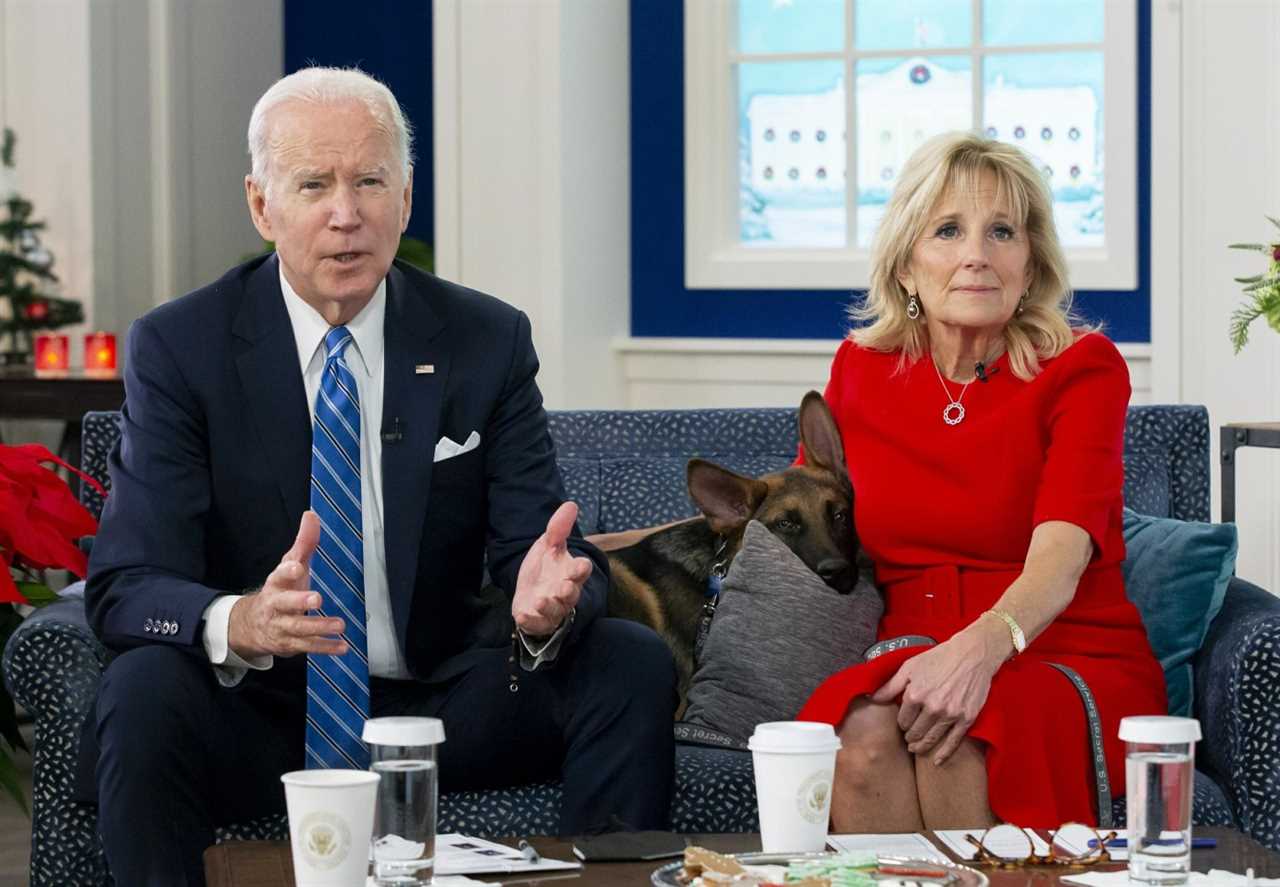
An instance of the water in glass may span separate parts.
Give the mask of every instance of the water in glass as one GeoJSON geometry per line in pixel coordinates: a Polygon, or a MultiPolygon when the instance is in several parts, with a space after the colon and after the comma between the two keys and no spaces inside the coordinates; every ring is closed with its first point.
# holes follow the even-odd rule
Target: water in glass
{"type": "Polygon", "coordinates": [[[1131,879],[1156,884],[1181,884],[1187,881],[1190,869],[1191,843],[1191,814],[1194,778],[1192,756],[1183,751],[1131,751],[1126,759],[1127,811],[1127,836],[1129,852],[1129,871],[1131,879]]]}
{"type": "Polygon", "coordinates": [[[371,769],[380,776],[371,852],[373,857],[375,879],[378,885],[417,885],[431,883],[434,858],[437,788],[437,767],[433,760],[394,759],[374,762],[371,769]]]}

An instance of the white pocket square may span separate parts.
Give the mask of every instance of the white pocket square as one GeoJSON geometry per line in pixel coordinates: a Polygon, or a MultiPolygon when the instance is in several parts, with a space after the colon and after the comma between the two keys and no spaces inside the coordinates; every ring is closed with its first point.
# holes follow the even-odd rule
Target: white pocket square
{"type": "Polygon", "coordinates": [[[435,446],[434,457],[433,461],[437,463],[465,454],[477,448],[480,443],[480,435],[474,429],[463,444],[459,444],[447,436],[443,436],[435,446]]]}

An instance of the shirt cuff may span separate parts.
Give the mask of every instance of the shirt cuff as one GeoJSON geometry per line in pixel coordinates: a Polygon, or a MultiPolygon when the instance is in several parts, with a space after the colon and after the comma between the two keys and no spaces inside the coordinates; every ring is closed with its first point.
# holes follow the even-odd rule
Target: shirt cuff
{"type": "Polygon", "coordinates": [[[225,687],[234,687],[242,680],[248,670],[269,670],[273,664],[273,655],[266,654],[245,660],[230,649],[228,641],[231,609],[244,595],[221,595],[207,606],[203,614],[204,623],[203,646],[220,684],[225,687]]]}
{"type": "Polygon", "coordinates": [[[531,638],[522,630],[517,630],[521,642],[520,659],[521,667],[527,671],[535,671],[539,666],[554,662],[577,613],[575,607],[552,635],[544,640],[540,638],[531,638]]]}

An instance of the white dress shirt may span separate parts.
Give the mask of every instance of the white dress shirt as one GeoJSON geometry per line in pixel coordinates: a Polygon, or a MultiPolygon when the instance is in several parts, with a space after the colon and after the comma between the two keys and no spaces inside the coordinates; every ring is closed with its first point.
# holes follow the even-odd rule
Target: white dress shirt
{"type": "MultiPolygon", "coordinates": [[[[386,283],[383,279],[371,300],[346,326],[354,339],[344,352],[345,361],[356,382],[361,421],[361,505],[367,649],[370,675],[403,680],[411,677],[396,640],[386,573],[382,488],[381,431],[384,384],[384,322],[386,307],[386,283]]],[[[331,327],[326,320],[294,291],[280,267],[279,280],[297,348],[312,424],[326,356],[323,343],[331,327]]],[[[248,668],[267,669],[274,659],[268,655],[247,661],[236,655],[226,643],[231,608],[240,595],[223,595],[206,608],[205,647],[211,663],[218,666],[219,680],[226,685],[237,684],[248,668]]]]}
{"type": "MultiPolygon", "coordinates": [[[[396,640],[386,569],[382,488],[382,449],[381,430],[384,389],[384,323],[386,308],[386,282],[384,278],[369,303],[346,325],[354,340],[344,353],[345,361],[356,381],[361,419],[361,498],[367,650],[370,676],[406,680],[412,678],[396,640]]],[[[331,328],[328,322],[293,290],[280,267],[279,279],[298,352],[312,423],[325,360],[323,340],[331,328]]],[[[221,685],[236,686],[249,669],[266,670],[274,663],[271,654],[245,660],[228,647],[230,610],[242,595],[221,595],[205,609],[204,647],[221,685]]],[[[547,642],[532,643],[522,633],[522,666],[529,670],[554,659],[572,620],[567,620],[547,642]]]]}

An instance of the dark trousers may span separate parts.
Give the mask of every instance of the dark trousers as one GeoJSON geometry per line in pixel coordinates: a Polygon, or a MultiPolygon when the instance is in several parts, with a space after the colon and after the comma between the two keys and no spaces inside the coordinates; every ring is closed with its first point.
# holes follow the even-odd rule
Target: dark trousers
{"type": "MultiPolygon", "coordinates": [[[[447,738],[439,750],[441,789],[448,790],[503,787],[562,777],[561,833],[574,834],[615,826],[617,820],[636,828],[665,828],[673,784],[672,719],[676,703],[676,674],[669,650],[650,629],[618,619],[599,619],[549,667],[520,674],[518,692],[510,692],[508,650],[495,650],[467,672],[443,684],[373,680],[373,715],[409,714],[441,717],[447,738]]],[[[210,665],[175,649],[153,644],[117,656],[104,675],[97,706],[99,824],[110,869],[118,885],[204,885],[202,853],[214,840],[214,828],[286,811],[280,774],[303,767],[304,703],[302,696],[255,688],[252,674],[236,689],[221,688],[210,665]]]]}

